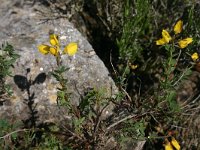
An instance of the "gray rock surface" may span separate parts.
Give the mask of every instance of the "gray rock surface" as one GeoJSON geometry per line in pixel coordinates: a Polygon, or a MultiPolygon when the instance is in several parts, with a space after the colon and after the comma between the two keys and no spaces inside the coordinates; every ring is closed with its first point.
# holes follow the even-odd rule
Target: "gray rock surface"
{"type": "MultiPolygon", "coordinates": [[[[80,100],[80,96],[90,88],[99,89],[103,89],[106,91],[106,95],[109,97],[116,93],[117,89],[113,81],[109,76],[109,72],[103,63],[95,53],[92,47],[76,28],[66,19],[42,20],[43,18],[35,9],[36,7],[42,10],[46,8],[37,5],[23,5],[24,1],[16,0],[12,1],[1,0],[0,11],[0,26],[1,30],[0,35],[0,43],[7,41],[12,44],[20,56],[12,71],[14,76],[18,75],[18,76],[33,80],[41,73],[45,73],[46,76],[45,81],[40,84],[35,84],[30,87],[30,92],[35,94],[34,102],[35,108],[38,114],[39,118],[38,117],[39,122],[58,119],[61,114],[56,112],[59,110],[56,105],[56,88],[58,84],[53,77],[48,74],[52,69],[56,67],[56,62],[54,57],[50,55],[45,55],[45,56],[38,52],[37,47],[40,44],[44,43],[48,44],[48,35],[50,30],[53,30],[60,36],[62,48],[70,42],[78,42],[78,52],[73,58],[66,55],[62,57],[62,61],[65,66],[69,67],[69,71],[67,71],[65,75],[69,79],[68,87],[70,94],[71,92],[70,100],[77,104],[80,100]],[[27,75],[27,68],[30,71],[27,75]]],[[[11,86],[14,92],[11,100],[0,107],[0,117],[14,117],[20,117],[20,119],[25,120],[29,117],[30,113],[25,100],[28,96],[26,90],[23,91],[17,86],[13,78],[7,78],[7,81],[11,86]]],[[[63,113],[62,117],[67,117],[63,113]]]]}

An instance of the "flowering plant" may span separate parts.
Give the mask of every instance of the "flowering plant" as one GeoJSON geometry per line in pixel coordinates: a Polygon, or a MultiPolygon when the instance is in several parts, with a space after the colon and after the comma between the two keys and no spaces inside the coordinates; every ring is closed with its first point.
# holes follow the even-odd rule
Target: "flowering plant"
{"type": "MultiPolygon", "coordinates": [[[[167,44],[175,38],[172,38],[168,32],[168,31],[163,29],[162,32],[162,38],[158,40],[156,40],[156,45],[163,45],[167,44]]],[[[187,38],[185,38],[178,41],[178,44],[179,48],[184,49],[182,48],[186,48],[189,44],[193,42],[193,39],[189,37],[187,38]]],[[[175,24],[173,31],[174,29],[174,34],[176,35],[182,32],[183,28],[183,22],[184,21],[180,20],[175,24]]]]}
{"type": "Polygon", "coordinates": [[[56,57],[57,67],[55,70],[53,70],[51,74],[53,75],[60,84],[60,87],[58,88],[57,95],[57,104],[59,100],[62,104],[66,104],[68,107],[70,104],[71,103],[67,102],[68,98],[67,84],[67,80],[64,76],[63,73],[69,69],[62,65],[61,60],[61,55],[63,55],[67,54],[70,56],[74,56],[77,52],[78,48],[78,44],[74,42],[72,42],[65,46],[64,50],[62,52],[60,49],[60,44],[58,35],[54,34],[50,34],[49,39],[49,41],[50,45],[42,44],[38,46],[38,51],[45,55],[49,54],[49,53],[56,57]]]}
{"type": "Polygon", "coordinates": [[[58,55],[65,54],[69,54],[67,55],[72,56],[76,54],[78,47],[77,43],[73,42],[68,44],[68,46],[67,44],[62,52],[60,50],[60,45],[58,37],[59,36],[55,34],[51,34],[49,37],[50,46],[45,44],[42,44],[38,46],[38,50],[43,54],[45,55],[49,53],[50,53],[55,56],[58,57],[60,56],[58,55]]]}

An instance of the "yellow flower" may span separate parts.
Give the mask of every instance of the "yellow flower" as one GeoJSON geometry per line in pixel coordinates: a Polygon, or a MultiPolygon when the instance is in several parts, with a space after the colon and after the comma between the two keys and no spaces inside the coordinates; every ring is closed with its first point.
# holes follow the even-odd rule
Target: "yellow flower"
{"type": "Polygon", "coordinates": [[[162,36],[168,44],[169,42],[169,40],[170,42],[172,38],[171,37],[167,31],[165,30],[162,31],[162,36]]]}
{"type": "Polygon", "coordinates": [[[184,48],[188,46],[188,44],[192,43],[193,39],[191,38],[186,38],[184,39],[179,41],[178,44],[180,48],[184,48]]]}
{"type": "MultiPolygon", "coordinates": [[[[49,37],[49,41],[51,45],[50,46],[48,45],[43,44],[38,46],[38,49],[41,53],[46,55],[46,54],[50,53],[55,56],[58,56],[60,49],[60,44],[58,39],[58,35],[54,34],[51,34],[49,37]]],[[[69,44],[68,44],[65,48],[63,52],[63,54],[67,53],[69,56],[73,56],[77,51],[78,47],[78,44],[73,42],[69,44]]]]}
{"type": "Polygon", "coordinates": [[[69,43],[64,49],[64,55],[66,53],[70,56],[74,56],[72,55],[76,54],[78,47],[77,43],[73,42],[71,43],[69,43]]]}
{"type": "Polygon", "coordinates": [[[50,49],[50,46],[43,44],[38,46],[38,50],[43,54],[45,55],[49,53],[50,49]]]}
{"type": "Polygon", "coordinates": [[[164,38],[162,38],[156,41],[156,45],[162,45],[166,44],[166,42],[164,38]]]}
{"type": "Polygon", "coordinates": [[[197,61],[199,58],[199,56],[197,52],[196,52],[192,54],[191,57],[193,61],[197,61]]]}
{"type": "Polygon", "coordinates": [[[167,140],[165,144],[164,143],[165,150],[173,150],[173,148],[170,142],[167,140]]]}
{"type": "Polygon", "coordinates": [[[51,41],[49,41],[51,45],[55,46],[59,46],[58,35],[52,34],[49,36],[50,40],[51,41]]]}
{"type": "Polygon", "coordinates": [[[162,38],[156,41],[156,45],[163,45],[169,43],[169,40],[170,42],[172,38],[171,37],[167,31],[166,30],[162,30],[162,38]]]}
{"type": "Polygon", "coordinates": [[[180,150],[180,145],[179,144],[173,136],[172,139],[171,143],[174,147],[175,148],[177,149],[175,150],[180,150]]]}
{"type": "Polygon", "coordinates": [[[174,29],[175,34],[177,34],[181,33],[181,32],[183,28],[183,22],[184,21],[180,20],[175,24],[174,29]]]}
{"type": "Polygon", "coordinates": [[[54,47],[50,47],[50,53],[55,56],[57,56],[59,51],[60,50],[56,47],[57,48],[54,47]]]}
{"type": "Polygon", "coordinates": [[[59,46],[58,35],[52,34],[49,36],[50,41],[49,39],[49,41],[51,45],[51,46],[43,44],[38,46],[38,50],[43,54],[45,55],[49,53],[49,51],[52,55],[57,56],[59,51],[59,46]]]}
{"type": "Polygon", "coordinates": [[[133,70],[137,69],[138,67],[138,65],[136,65],[129,63],[129,67],[133,70]]]}

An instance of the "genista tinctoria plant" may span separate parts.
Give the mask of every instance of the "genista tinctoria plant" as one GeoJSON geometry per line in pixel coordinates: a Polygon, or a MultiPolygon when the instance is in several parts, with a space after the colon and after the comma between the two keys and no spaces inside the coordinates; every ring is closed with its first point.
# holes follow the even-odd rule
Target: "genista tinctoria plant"
{"type": "Polygon", "coordinates": [[[42,44],[38,46],[38,51],[45,55],[49,54],[54,55],[57,63],[57,69],[55,69],[52,73],[52,74],[60,84],[60,87],[58,88],[57,97],[57,103],[59,102],[62,104],[66,103],[68,107],[69,106],[68,99],[68,95],[67,88],[66,83],[67,85],[67,79],[64,78],[63,73],[68,70],[68,68],[62,65],[61,60],[61,56],[66,54],[70,56],[74,56],[77,52],[78,48],[78,44],[76,42],[72,42],[65,46],[64,50],[61,50],[60,47],[59,36],[55,34],[50,34],[49,37],[49,41],[50,45],[42,44]]]}
{"type": "Polygon", "coordinates": [[[73,57],[76,53],[78,48],[78,44],[74,42],[70,43],[65,46],[64,50],[60,50],[60,44],[58,35],[52,33],[49,37],[49,41],[50,45],[42,44],[38,46],[38,50],[45,55],[49,54],[55,56],[57,63],[57,68],[52,73],[52,74],[60,84],[59,88],[57,88],[57,102],[63,107],[61,108],[66,108],[67,114],[69,117],[68,121],[65,119],[66,124],[59,124],[58,129],[59,127],[59,132],[63,133],[65,140],[64,142],[67,149],[99,149],[96,147],[102,146],[106,141],[104,137],[108,131],[105,126],[106,124],[106,120],[103,120],[104,113],[106,109],[109,106],[111,98],[106,98],[106,91],[98,89],[98,90],[93,89],[86,91],[82,97],[81,96],[80,102],[78,106],[72,103],[72,102],[69,98],[69,94],[67,88],[67,80],[63,74],[68,69],[62,65],[61,60],[61,56],[66,54],[73,57]]]}
{"type": "MultiPolygon", "coordinates": [[[[193,38],[189,37],[181,39],[179,38],[182,36],[178,35],[182,32],[183,28],[183,22],[184,21],[180,20],[174,25],[173,30],[174,34],[172,37],[170,34],[167,30],[163,29],[162,32],[162,38],[159,39],[155,41],[156,45],[163,46],[166,51],[167,55],[167,60],[163,62],[163,69],[164,67],[163,76],[161,80],[160,79],[161,85],[161,87],[164,89],[165,93],[163,97],[161,98],[161,102],[166,101],[168,105],[169,109],[169,111],[174,113],[179,111],[179,108],[177,103],[176,102],[176,96],[175,87],[180,80],[175,73],[176,65],[178,62],[178,60],[174,58],[174,53],[178,48],[181,54],[182,49],[188,48],[186,47],[193,42],[193,38]]],[[[169,138],[165,138],[164,142],[164,146],[165,150],[174,150],[172,149],[180,150],[180,146],[179,144],[173,136],[171,136],[171,140],[169,142],[169,138]]],[[[196,53],[192,55],[193,60],[197,58],[196,53]]],[[[182,75],[181,74],[180,78],[184,76],[182,75]]],[[[188,69],[189,71],[189,68],[185,69],[187,70],[188,69]]]]}
{"type": "Polygon", "coordinates": [[[163,29],[162,32],[162,38],[159,39],[155,41],[156,43],[156,45],[162,46],[165,48],[167,55],[167,60],[164,64],[164,77],[162,81],[163,85],[169,85],[167,82],[173,83],[170,77],[173,73],[175,71],[176,67],[175,67],[178,62],[177,61],[179,60],[175,59],[174,58],[174,54],[178,47],[181,54],[182,50],[188,47],[188,45],[192,43],[193,42],[193,38],[189,37],[181,39],[180,40],[181,35],[177,36],[182,32],[183,28],[183,21],[181,20],[179,20],[174,26],[173,30],[174,34],[172,37],[167,30],[163,29]],[[178,37],[180,38],[177,38],[178,37]]]}

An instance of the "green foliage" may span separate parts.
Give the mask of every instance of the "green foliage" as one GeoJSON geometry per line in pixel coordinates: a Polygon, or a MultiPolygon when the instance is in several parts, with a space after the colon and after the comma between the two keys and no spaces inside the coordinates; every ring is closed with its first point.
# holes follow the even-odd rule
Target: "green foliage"
{"type": "MultiPolygon", "coordinates": [[[[197,51],[199,43],[197,39],[199,38],[199,19],[198,15],[199,10],[199,6],[195,5],[197,1],[179,1],[181,0],[169,1],[165,0],[159,1],[144,1],[136,0],[131,2],[127,0],[124,11],[124,18],[122,34],[118,39],[117,42],[119,49],[119,53],[122,64],[118,65],[119,72],[123,72],[118,77],[117,83],[119,82],[120,87],[129,91],[134,91],[139,85],[139,92],[137,93],[129,92],[130,96],[132,100],[133,104],[129,106],[137,104],[135,98],[137,96],[141,108],[137,108],[140,114],[144,111],[153,111],[150,116],[152,116],[154,121],[158,123],[160,123],[164,126],[168,126],[168,131],[172,124],[179,122],[180,125],[180,120],[176,122],[177,119],[183,111],[177,101],[177,91],[181,82],[183,82],[191,73],[192,64],[190,56],[192,52],[197,51]],[[180,34],[173,37],[171,42],[162,46],[157,46],[155,41],[158,40],[161,34],[159,32],[165,29],[171,34],[174,25],[178,19],[183,20],[184,24],[183,32],[180,34]],[[175,39],[179,40],[186,37],[193,37],[193,42],[187,48],[183,49],[178,48],[178,41],[174,41],[175,39]],[[130,70],[129,65],[130,62],[141,64],[137,70],[130,70]],[[149,85],[145,82],[150,80],[154,82],[149,85]],[[140,78],[140,85],[135,81],[140,78]],[[144,75],[148,76],[145,81],[144,75]],[[128,72],[126,68],[129,68],[128,72]],[[183,9],[178,9],[178,7],[183,9]]],[[[151,120],[151,123],[144,119],[144,124],[153,124],[151,120]]],[[[151,130],[146,132],[150,135],[155,132],[151,130]]],[[[158,133],[156,133],[157,138],[159,138],[158,133]]],[[[130,129],[125,126],[124,129],[130,129]]],[[[133,123],[133,126],[137,123],[133,123]]]]}
{"type": "Polygon", "coordinates": [[[5,79],[7,76],[11,76],[11,73],[10,68],[14,66],[13,65],[15,62],[18,57],[19,59],[19,55],[15,53],[15,51],[12,45],[8,44],[9,43],[4,43],[0,48],[0,82],[1,86],[0,87],[0,95],[6,92],[9,94],[11,94],[11,91],[8,85],[5,84],[5,79]]]}
{"type": "Polygon", "coordinates": [[[85,117],[80,117],[82,118],[77,118],[73,119],[72,123],[74,127],[75,133],[78,134],[82,134],[83,130],[83,125],[85,121],[85,117]]]}
{"type": "Polygon", "coordinates": [[[176,101],[177,93],[174,91],[170,91],[170,92],[167,98],[165,99],[167,100],[169,104],[170,110],[172,110],[172,112],[176,112],[181,110],[180,109],[178,103],[176,101]]]}
{"type": "MultiPolygon", "coordinates": [[[[101,143],[103,139],[100,139],[99,135],[106,123],[101,120],[101,118],[105,112],[103,112],[106,107],[107,107],[109,103],[109,99],[104,97],[106,97],[104,93],[107,93],[103,90],[94,90],[88,91],[84,98],[83,96],[78,106],[72,103],[74,102],[70,99],[70,93],[68,93],[68,89],[67,84],[68,80],[64,77],[64,73],[69,70],[68,69],[68,68],[62,65],[60,56],[59,54],[56,58],[57,64],[57,68],[51,72],[52,76],[57,80],[60,86],[58,87],[57,88],[57,100],[58,106],[63,108],[63,107],[67,108],[67,114],[71,117],[68,121],[68,126],[64,126],[64,131],[66,135],[65,138],[66,140],[64,145],[70,148],[74,149],[78,146],[79,149],[94,149],[99,145],[96,143],[101,143]]],[[[59,127],[58,125],[59,130],[58,132],[63,130],[63,126],[59,127]]]]}
{"type": "Polygon", "coordinates": [[[58,92],[57,90],[57,103],[63,105],[67,106],[68,108],[69,109],[70,109],[69,96],[68,90],[67,87],[67,83],[68,81],[63,75],[64,72],[68,71],[68,68],[64,66],[63,66],[59,63],[58,62],[58,67],[52,72],[51,73],[54,78],[60,83],[60,87],[57,88],[58,92]]]}
{"type": "Polygon", "coordinates": [[[0,136],[2,136],[6,133],[3,133],[7,131],[5,130],[8,130],[10,128],[8,123],[7,120],[1,119],[0,122],[0,127],[1,131],[0,136]]]}
{"type": "Polygon", "coordinates": [[[129,121],[125,122],[125,126],[123,130],[124,133],[131,137],[135,139],[138,139],[143,140],[145,137],[145,129],[146,129],[145,125],[145,121],[143,120],[141,120],[137,122],[131,120],[127,120],[129,121]]]}
{"type": "Polygon", "coordinates": [[[41,144],[38,145],[40,146],[38,146],[40,150],[47,149],[60,150],[64,149],[62,148],[63,146],[61,142],[56,136],[46,133],[47,134],[43,134],[42,137],[43,141],[44,140],[41,144]]]}
{"type": "Polygon", "coordinates": [[[121,148],[121,149],[125,149],[130,148],[130,145],[134,144],[134,142],[140,141],[144,141],[146,139],[145,134],[146,127],[145,122],[144,120],[136,121],[130,120],[123,122],[123,128],[121,130],[120,134],[117,134],[116,137],[115,137],[119,144],[121,148]]]}
{"type": "Polygon", "coordinates": [[[119,52],[121,60],[128,60],[135,61],[138,56],[139,58],[141,54],[143,50],[144,41],[147,46],[149,42],[146,42],[144,38],[149,34],[151,27],[151,11],[150,4],[149,0],[136,0],[133,2],[129,0],[126,0],[126,2],[124,8],[124,19],[121,38],[117,40],[117,44],[119,48],[119,52]]]}
{"type": "Polygon", "coordinates": [[[16,141],[17,141],[18,136],[18,132],[15,132],[15,130],[21,126],[21,123],[20,122],[16,122],[13,124],[9,123],[6,119],[0,119],[0,148],[1,148],[5,147],[4,148],[12,146],[12,145],[9,144],[16,141]]]}
{"type": "Polygon", "coordinates": [[[94,114],[93,109],[95,106],[98,110],[98,112],[101,106],[102,108],[108,105],[109,102],[108,99],[105,98],[105,94],[103,93],[105,93],[103,89],[99,89],[99,91],[95,90],[93,90],[89,91],[81,102],[80,101],[79,108],[80,110],[83,115],[88,118],[88,117],[91,118],[94,114]]]}
{"type": "Polygon", "coordinates": [[[79,140],[77,141],[81,142],[83,147],[94,148],[98,146],[98,142],[99,144],[106,141],[103,141],[105,140],[101,138],[100,139],[99,134],[104,134],[101,131],[105,130],[106,120],[102,120],[103,113],[105,113],[104,110],[108,105],[109,104],[109,100],[105,95],[105,91],[100,89],[101,90],[92,90],[88,92],[85,96],[80,102],[80,103],[77,107],[72,105],[71,104],[72,108],[71,109],[73,110],[71,116],[73,116],[72,119],[72,127],[73,132],[77,135],[74,140],[74,141],[67,144],[70,145],[73,147],[79,143],[73,142],[79,140]],[[77,139],[77,137],[80,137],[85,140],[83,140],[77,139]],[[91,145],[87,145],[87,143],[91,143],[91,145]]]}

